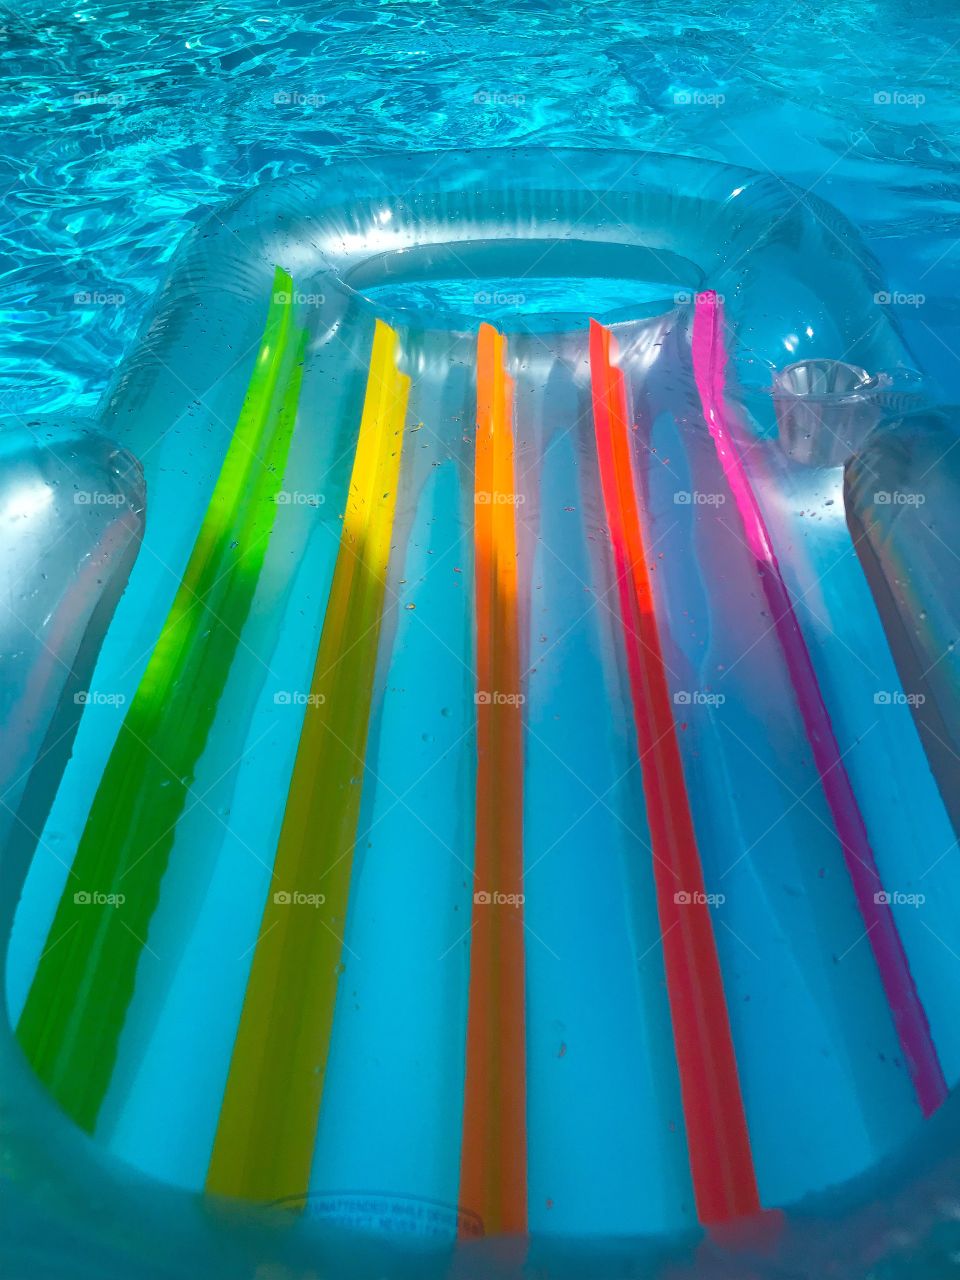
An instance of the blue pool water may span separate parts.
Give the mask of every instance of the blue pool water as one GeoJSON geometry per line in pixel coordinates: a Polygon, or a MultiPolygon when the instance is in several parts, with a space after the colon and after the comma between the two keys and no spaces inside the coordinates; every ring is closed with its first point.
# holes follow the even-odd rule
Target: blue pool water
{"type": "Polygon", "coordinates": [[[833,202],[857,222],[884,266],[891,288],[908,300],[897,304],[915,350],[951,397],[960,385],[957,354],[960,210],[960,47],[955,40],[953,0],[898,0],[730,4],[720,0],[670,0],[648,7],[624,0],[589,5],[560,0],[499,4],[413,0],[362,4],[291,2],[161,3],[23,0],[0,13],[0,62],[7,119],[2,144],[2,349],[0,353],[0,407],[9,415],[94,402],[126,348],[183,232],[217,204],[258,182],[374,152],[517,144],[630,147],[710,157],[775,172],[833,202]]]}

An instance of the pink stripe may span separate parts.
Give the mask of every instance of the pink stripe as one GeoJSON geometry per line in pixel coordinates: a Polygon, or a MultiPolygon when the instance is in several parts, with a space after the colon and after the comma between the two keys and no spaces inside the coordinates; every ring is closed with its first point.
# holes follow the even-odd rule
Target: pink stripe
{"type": "Polygon", "coordinates": [[[857,800],[844,765],[808,649],[775,556],[767,528],[723,413],[726,358],[722,334],[722,314],[716,294],[707,291],[696,298],[692,345],[694,377],[707,424],[740,515],[747,544],[754,555],[822,785],[843,850],[847,866],[921,1110],[927,1117],[946,1099],[947,1085],[889,904],[876,900],[883,887],[857,800]]]}

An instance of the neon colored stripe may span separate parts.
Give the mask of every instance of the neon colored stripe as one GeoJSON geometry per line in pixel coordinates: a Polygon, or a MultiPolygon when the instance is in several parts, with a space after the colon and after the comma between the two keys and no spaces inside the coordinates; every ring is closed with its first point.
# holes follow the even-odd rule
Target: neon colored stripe
{"type": "Polygon", "coordinates": [[[681,760],[660,643],[631,467],[626,390],[622,372],[611,364],[612,334],[591,320],[590,351],[595,427],[602,488],[619,590],[625,644],[652,848],[658,911],[692,1176],[699,1219],[707,1225],[758,1212],[759,1200],[718,958],[681,760]]]}
{"type": "Polygon", "coordinates": [[[477,723],[478,745],[474,887],[460,1194],[461,1206],[479,1215],[488,1234],[527,1232],[524,952],[522,906],[493,899],[494,895],[521,895],[523,867],[523,759],[518,606],[518,575],[512,418],[513,383],[505,371],[506,339],[485,323],[478,337],[476,456],[475,460],[475,536],[477,647],[477,723]]]}
{"type": "Polygon", "coordinates": [[[366,746],[410,380],[396,370],[397,333],[378,320],[341,541],[275,859],[274,871],[250,974],[207,1179],[207,1190],[261,1202],[300,1196],[307,1192],[334,1014],[359,813],[366,746]]]}
{"type": "Polygon", "coordinates": [[[811,658],[761,512],[725,418],[723,404],[726,358],[721,329],[721,310],[715,293],[699,293],[695,307],[692,355],[695,379],[707,425],[739,512],[747,544],[753,554],[774,621],[821,782],[844,853],[845,860],[921,1110],[927,1117],[947,1098],[947,1086],[931,1033],[883,887],[864,823],[833,729],[811,658]]]}
{"type": "Polygon", "coordinates": [[[140,959],[174,839],[256,589],[274,520],[295,419],[306,334],[294,329],[290,306],[275,297],[293,291],[290,276],[277,268],[263,339],[240,415],[179,588],[104,770],[77,852],[17,1028],[17,1036],[38,1076],[79,1125],[92,1132],[110,1081],[140,959]],[[102,905],[75,899],[75,894],[124,894],[123,906],[102,905]]]}

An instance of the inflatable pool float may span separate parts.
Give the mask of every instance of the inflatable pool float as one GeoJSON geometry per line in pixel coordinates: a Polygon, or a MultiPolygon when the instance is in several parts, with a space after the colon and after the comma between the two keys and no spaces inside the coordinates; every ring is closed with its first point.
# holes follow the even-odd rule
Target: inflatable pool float
{"type": "Polygon", "coordinates": [[[960,966],[957,415],[936,400],[900,334],[869,252],[834,209],[774,178],[703,161],[653,155],[524,150],[366,159],[261,187],[197,225],[93,421],[41,418],[4,434],[0,487],[4,537],[2,903],[4,977],[2,1171],[11,1274],[143,1276],[563,1275],[940,1276],[956,1241],[960,966]]]}

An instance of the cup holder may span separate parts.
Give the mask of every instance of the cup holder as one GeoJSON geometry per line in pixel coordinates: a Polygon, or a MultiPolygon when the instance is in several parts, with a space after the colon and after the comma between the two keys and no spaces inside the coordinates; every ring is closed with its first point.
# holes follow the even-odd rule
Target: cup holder
{"type": "Polygon", "coordinates": [[[794,461],[817,467],[840,467],[860,449],[868,435],[879,422],[893,413],[906,413],[923,407],[927,400],[923,375],[911,369],[898,369],[890,374],[870,374],[858,365],[850,365],[841,360],[800,360],[773,375],[773,406],[776,411],[781,445],[794,461]]]}
{"type": "Polygon", "coordinates": [[[892,383],[886,374],[870,376],[866,370],[839,360],[801,360],[773,375],[773,401],[783,447],[790,457],[809,466],[841,466],[856,450],[882,415],[883,407],[877,396],[892,383]]]}
{"type": "Polygon", "coordinates": [[[891,382],[885,373],[872,378],[865,369],[852,364],[828,359],[814,359],[793,363],[774,375],[773,396],[781,443],[786,452],[795,460],[813,466],[841,466],[859,447],[883,411],[877,395],[891,382]]]}

